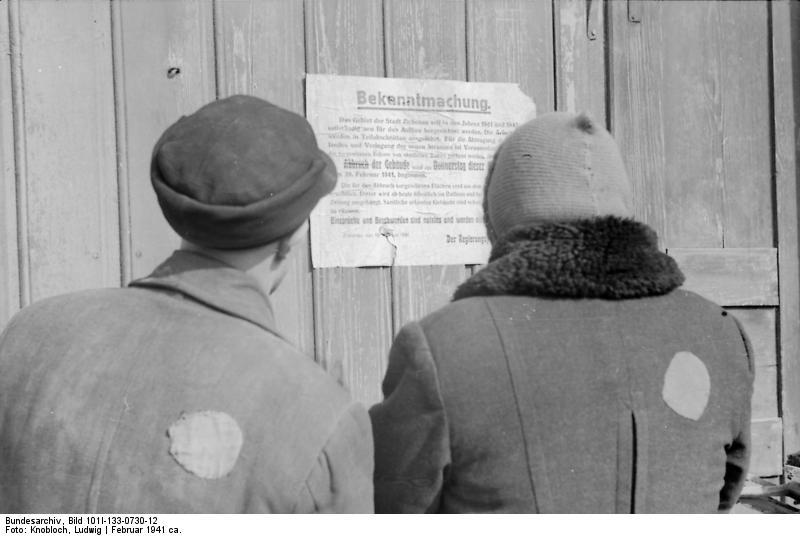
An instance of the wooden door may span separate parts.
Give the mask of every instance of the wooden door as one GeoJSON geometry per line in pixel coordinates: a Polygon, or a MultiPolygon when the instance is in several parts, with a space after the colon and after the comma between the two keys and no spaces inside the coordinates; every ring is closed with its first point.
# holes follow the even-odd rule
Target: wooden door
{"type": "MultiPolygon", "coordinates": [[[[587,110],[606,121],[619,142],[634,182],[637,216],[657,230],[664,249],[677,258],[688,277],[687,286],[723,304],[742,321],[755,346],[757,366],[753,407],[754,471],[763,476],[780,474],[784,453],[800,451],[800,278],[798,271],[795,111],[800,77],[799,7],[785,0],[656,2],[615,0],[181,0],[73,0],[69,2],[0,0],[0,329],[19,307],[48,296],[88,287],[116,286],[145,275],[179,243],[161,215],[148,179],[150,151],[164,127],[216,97],[239,92],[258,95],[297,112],[304,111],[304,73],[516,82],[535,101],[539,112],[587,110]]],[[[477,267],[451,266],[312,269],[308,250],[294,258],[290,275],[275,297],[280,330],[367,405],[378,400],[389,346],[399,327],[447,302],[456,286],[477,267]]]]}
{"type": "MultiPolygon", "coordinates": [[[[796,300],[796,285],[779,286],[779,242],[783,233],[796,233],[796,223],[789,230],[776,226],[776,185],[774,171],[774,117],[771,76],[770,6],[764,2],[610,2],[610,123],[631,172],[637,216],[657,230],[663,247],[676,259],[687,277],[685,286],[728,308],[742,323],[754,346],[756,370],[752,419],[754,450],[751,471],[763,477],[782,474],[784,425],[778,396],[780,359],[789,360],[798,358],[780,345],[780,311],[783,299],[796,300]]],[[[797,256],[780,261],[797,263],[797,256]]]]}

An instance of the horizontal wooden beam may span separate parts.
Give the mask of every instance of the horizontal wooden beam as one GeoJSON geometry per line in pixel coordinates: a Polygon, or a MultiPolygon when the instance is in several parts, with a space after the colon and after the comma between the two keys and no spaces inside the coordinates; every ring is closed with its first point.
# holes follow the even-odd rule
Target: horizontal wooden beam
{"type": "Polygon", "coordinates": [[[723,306],[775,306],[779,304],[777,248],[671,248],[666,251],[675,259],[686,277],[684,288],[695,292],[723,306]]]}

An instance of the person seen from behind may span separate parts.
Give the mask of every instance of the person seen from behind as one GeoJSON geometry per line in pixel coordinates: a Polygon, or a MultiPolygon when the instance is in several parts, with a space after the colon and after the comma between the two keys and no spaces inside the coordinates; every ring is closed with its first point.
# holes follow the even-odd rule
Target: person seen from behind
{"type": "Polygon", "coordinates": [[[308,215],[319,199],[333,190],[337,176],[333,162],[318,146],[309,124],[302,117],[255,97],[238,95],[208,104],[169,127],[154,146],[150,178],[165,218],[183,240],[181,247],[152,273],[122,289],[89,290],[39,301],[15,315],[0,339],[0,511],[18,513],[146,512],[151,513],[268,513],[373,512],[373,449],[368,412],[276,330],[276,317],[292,312],[273,309],[269,296],[286,275],[287,258],[306,235],[308,215]]]}
{"type": "Polygon", "coordinates": [[[492,247],[489,263],[458,288],[450,304],[406,326],[395,336],[383,385],[384,400],[370,409],[375,441],[375,506],[377,512],[633,513],[728,512],[741,492],[748,466],[753,363],[747,338],[734,317],[712,302],[680,287],[685,279],[674,260],[658,249],[655,231],[632,218],[632,190],[618,148],[609,133],[588,116],[553,111],[520,126],[500,146],[485,182],[484,220],[492,247]]]}

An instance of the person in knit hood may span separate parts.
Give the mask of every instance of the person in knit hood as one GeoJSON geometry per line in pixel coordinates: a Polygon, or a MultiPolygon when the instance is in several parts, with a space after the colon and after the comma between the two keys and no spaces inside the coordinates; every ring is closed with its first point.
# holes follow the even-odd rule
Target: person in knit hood
{"type": "Polygon", "coordinates": [[[452,303],[403,328],[394,339],[382,388],[385,399],[370,409],[375,443],[375,506],[377,512],[501,512],[554,513],[729,512],[742,489],[749,458],[749,428],[753,373],[752,355],[746,337],[736,320],[718,305],[680,287],[684,278],[674,260],[658,249],[656,233],[632,218],[632,191],[618,148],[608,132],[585,114],[547,113],[517,128],[499,147],[485,183],[484,216],[492,250],[488,264],[457,288],[452,303]]]}
{"type": "Polygon", "coordinates": [[[332,160],[319,149],[309,124],[300,116],[253,96],[237,95],[208,104],[170,126],[154,146],[150,178],[166,220],[183,239],[182,246],[148,276],[132,282],[127,288],[84,291],[39,301],[17,313],[0,338],[0,511],[19,513],[163,512],[168,513],[270,513],[373,512],[372,440],[367,409],[352,401],[338,383],[284,338],[276,328],[276,318],[285,311],[274,310],[269,296],[285,275],[288,257],[307,232],[306,219],[318,200],[333,189],[337,176],[332,160]]]}

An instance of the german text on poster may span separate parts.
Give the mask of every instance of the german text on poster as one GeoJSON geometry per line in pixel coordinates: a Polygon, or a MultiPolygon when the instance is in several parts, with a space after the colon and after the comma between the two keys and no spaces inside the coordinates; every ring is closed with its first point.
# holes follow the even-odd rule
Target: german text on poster
{"type": "Polygon", "coordinates": [[[312,258],[314,267],[467,264],[485,263],[490,250],[482,217],[483,183],[494,152],[505,136],[535,114],[534,103],[514,84],[315,75],[307,75],[307,115],[322,149],[332,157],[340,174],[335,192],[322,200],[311,215],[312,258]]]}

